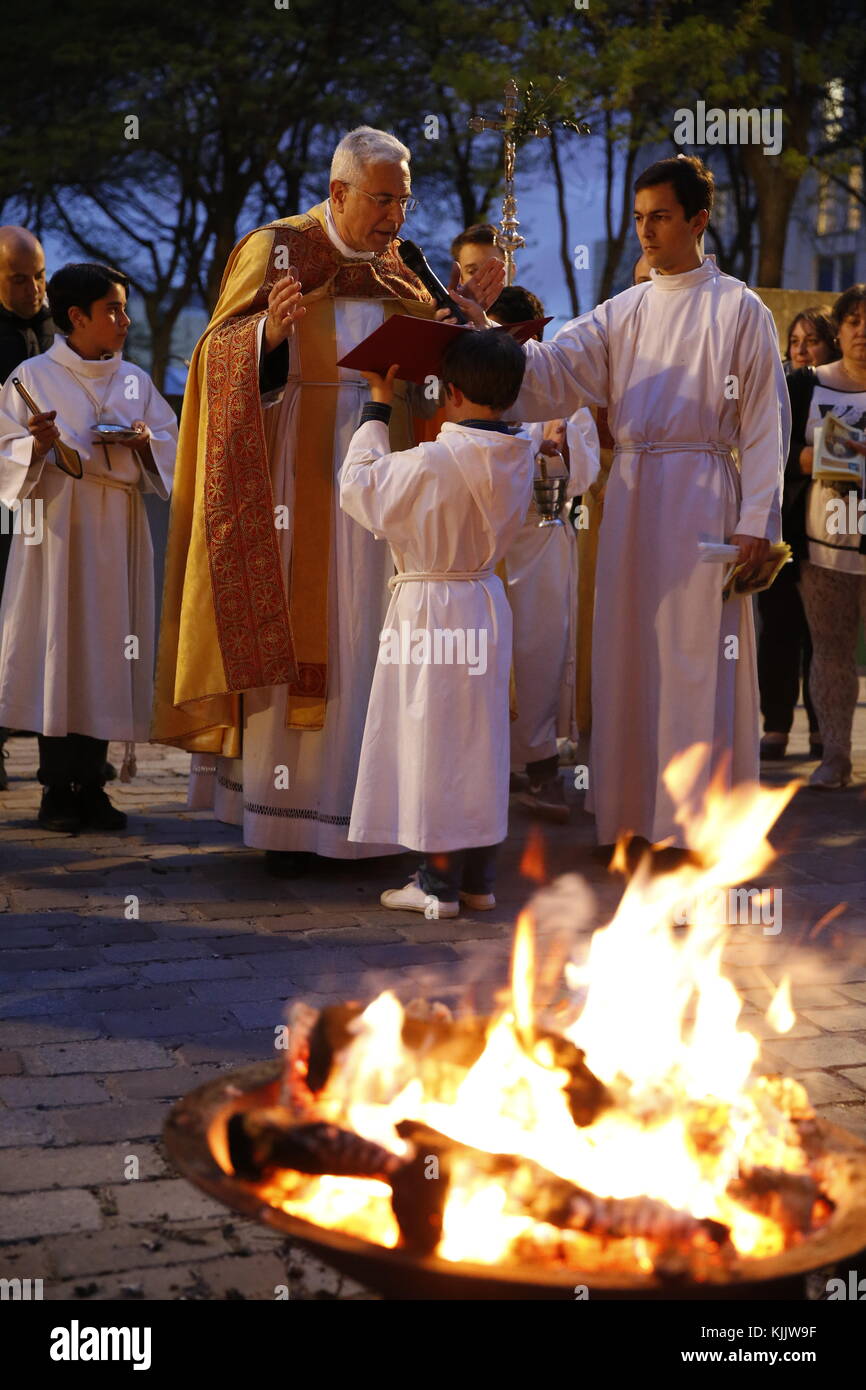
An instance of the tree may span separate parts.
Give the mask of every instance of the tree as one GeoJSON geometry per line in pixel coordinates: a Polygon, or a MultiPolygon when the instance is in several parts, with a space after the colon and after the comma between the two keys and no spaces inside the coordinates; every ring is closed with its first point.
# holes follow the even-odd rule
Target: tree
{"type": "Polygon", "coordinates": [[[301,0],[288,11],[252,7],[240,11],[228,0],[214,0],[206,7],[174,7],[156,15],[145,6],[131,6],[121,25],[110,0],[91,0],[84,32],[75,12],[52,19],[52,41],[41,76],[46,92],[70,94],[70,73],[73,101],[66,109],[54,96],[50,160],[33,156],[44,141],[43,108],[29,104],[33,117],[20,123],[4,153],[0,186],[17,188],[18,201],[39,228],[57,229],[80,255],[121,264],[144,303],[152,349],[151,372],[159,386],[164,380],[172,331],[182,310],[197,296],[209,309],[215,302],[225,261],[246,218],[253,226],[267,204],[293,182],[299,187],[311,131],[336,102],[335,84],[321,81],[327,58],[336,69],[347,54],[346,0],[301,0]]]}

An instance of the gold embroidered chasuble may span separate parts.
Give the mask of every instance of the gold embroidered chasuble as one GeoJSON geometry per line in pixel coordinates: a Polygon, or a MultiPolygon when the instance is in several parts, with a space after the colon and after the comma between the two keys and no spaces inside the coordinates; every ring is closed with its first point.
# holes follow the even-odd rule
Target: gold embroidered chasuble
{"type": "MultiPolygon", "coordinates": [[[[324,202],[305,214],[269,224],[243,238],[229,258],[213,318],[193,354],[183,405],[171,514],[155,689],[152,739],[197,751],[236,757],[240,754],[240,694],[246,690],[288,684],[286,726],[303,731],[323,728],[327,687],[329,552],[334,479],[333,453],[337,387],[334,299],[365,298],[386,300],[385,311],[431,316],[436,308],[422,283],[402,264],[395,244],[371,260],[344,259],[327,234],[324,202]],[[295,324],[300,377],[290,374],[286,389],[299,389],[291,573],[283,573],[275,523],[275,508],[260,391],[257,331],[271,289],[292,265],[301,283],[306,315],[295,324]]],[[[397,395],[390,429],[393,449],[414,444],[413,424],[405,394],[397,395]]]]}

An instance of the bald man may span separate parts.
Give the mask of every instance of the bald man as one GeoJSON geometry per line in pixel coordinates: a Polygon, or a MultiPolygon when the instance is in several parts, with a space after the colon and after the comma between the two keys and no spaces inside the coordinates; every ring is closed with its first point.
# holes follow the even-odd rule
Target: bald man
{"type": "Polygon", "coordinates": [[[45,256],[39,240],[23,227],[0,226],[0,382],[4,381],[21,361],[46,351],[52,344],[55,330],[45,303],[45,256]]]}
{"type": "MultiPolygon", "coordinates": [[[[45,303],[45,256],[39,240],[23,227],[9,225],[0,227],[0,385],[21,362],[44,352],[53,344],[55,328],[45,303]]],[[[5,507],[0,506],[0,597],[12,540],[12,517],[5,507]]],[[[4,745],[8,732],[0,728],[0,791],[6,790],[8,784],[4,765],[4,745]]]]}

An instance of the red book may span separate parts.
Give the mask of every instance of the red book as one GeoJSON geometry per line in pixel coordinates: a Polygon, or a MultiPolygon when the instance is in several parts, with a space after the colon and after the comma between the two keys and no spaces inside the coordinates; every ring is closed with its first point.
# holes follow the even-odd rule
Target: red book
{"type": "MultiPolygon", "coordinates": [[[[428,377],[439,376],[443,354],[449,343],[459,334],[476,331],[469,327],[406,315],[396,314],[386,320],[381,326],[337,362],[338,366],[364,372],[374,372],[384,376],[391,364],[399,363],[398,377],[424,386],[428,377]]],[[[545,318],[500,327],[522,344],[539,331],[551,319],[545,318]]]]}

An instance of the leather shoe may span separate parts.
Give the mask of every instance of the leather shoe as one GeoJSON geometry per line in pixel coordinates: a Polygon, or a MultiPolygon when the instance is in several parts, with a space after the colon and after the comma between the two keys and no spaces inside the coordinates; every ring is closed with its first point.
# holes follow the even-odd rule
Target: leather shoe
{"type": "Polygon", "coordinates": [[[760,758],[764,761],[772,761],[785,759],[788,741],[788,735],[783,733],[766,733],[760,741],[760,758]]]}
{"type": "Polygon", "coordinates": [[[78,798],[70,785],[48,785],[43,792],[37,822],[43,828],[60,833],[78,833],[81,828],[81,818],[78,798]]]}
{"type": "Polygon", "coordinates": [[[125,829],[127,825],[127,815],[114,807],[101,786],[95,785],[84,785],[79,788],[78,801],[82,829],[109,831],[117,831],[125,829]]]}

